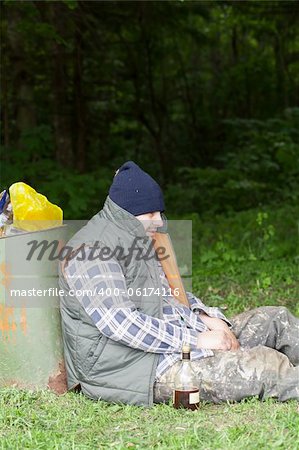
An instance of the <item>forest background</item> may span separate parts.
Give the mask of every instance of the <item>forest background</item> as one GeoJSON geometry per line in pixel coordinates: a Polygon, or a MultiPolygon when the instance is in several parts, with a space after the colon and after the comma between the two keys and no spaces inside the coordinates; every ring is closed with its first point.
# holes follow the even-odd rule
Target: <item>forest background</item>
{"type": "Polygon", "coordinates": [[[124,161],[132,159],[159,180],[165,191],[168,213],[217,213],[245,210],[259,205],[298,200],[299,168],[299,41],[298,37],[299,7],[295,1],[242,1],[184,2],[180,1],[146,2],[97,2],[69,1],[2,1],[1,40],[1,116],[2,164],[1,187],[7,187],[15,181],[25,181],[63,208],[65,219],[88,218],[100,209],[115,171],[124,161]]]}

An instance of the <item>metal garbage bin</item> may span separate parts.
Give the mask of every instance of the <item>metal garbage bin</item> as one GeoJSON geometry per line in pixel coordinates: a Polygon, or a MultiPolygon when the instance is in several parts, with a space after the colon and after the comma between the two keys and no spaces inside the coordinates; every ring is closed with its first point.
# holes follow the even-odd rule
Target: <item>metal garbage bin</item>
{"type": "Polygon", "coordinates": [[[66,384],[64,368],[59,305],[59,292],[57,272],[58,268],[58,262],[57,253],[67,239],[67,226],[32,232],[28,232],[5,237],[0,239],[0,386],[12,385],[30,388],[50,388],[59,393],[63,393],[66,389],[66,384]],[[40,251],[48,249],[39,260],[40,251]],[[33,245],[37,246],[33,253],[33,245]],[[48,257],[52,250],[52,257],[48,257]]]}

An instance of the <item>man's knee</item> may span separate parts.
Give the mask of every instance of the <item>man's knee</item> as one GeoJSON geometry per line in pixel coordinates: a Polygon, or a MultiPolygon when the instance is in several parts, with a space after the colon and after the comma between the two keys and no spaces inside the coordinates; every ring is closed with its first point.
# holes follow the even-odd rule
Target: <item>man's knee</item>
{"type": "Polygon", "coordinates": [[[271,317],[278,317],[276,316],[284,317],[288,317],[290,314],[290,312],[287,307],[283,306],[263,306],[255,309],[256,312],[262,315],[265,315],[271,317]]]}
{"type": "Polygon", "coordinates": [[[287,356],[280,352],[275,349],[263,345],[259,345],[249,350],[249,352],[254,356],[255,362],[252,364],[256,364],[266,372],[268,377],[271,372],[277,374],[281,371],[285,372],[285,371],[290,369],[292,366],[287,356]]]}
{"type": "Polygon", "coordinates": [[[277,314],[281,316],[287,316],[287,318],[291,314],[288,308],[284,306],[278,306],[277,309],[277,314]]]}
{"type": "Polygon", "coordinates": [[[279,319],[282,324],[283,322],[285,326],[289,321],[291,316],[291,314],[287,307],[283,306],[274,306],[272,312],[272,317],[276,319],[279,319]]]}

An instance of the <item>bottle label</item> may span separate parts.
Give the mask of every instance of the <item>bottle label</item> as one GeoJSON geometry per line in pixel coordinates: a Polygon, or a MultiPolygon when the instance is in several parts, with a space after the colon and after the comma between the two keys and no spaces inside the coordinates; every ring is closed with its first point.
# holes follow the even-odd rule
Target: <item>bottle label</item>
{"type": "Polygon", "coordinates": [[[191,393],[189,395],[189,402],[190,404],[194,404],[199,403],[199,391],[191,393]]]}

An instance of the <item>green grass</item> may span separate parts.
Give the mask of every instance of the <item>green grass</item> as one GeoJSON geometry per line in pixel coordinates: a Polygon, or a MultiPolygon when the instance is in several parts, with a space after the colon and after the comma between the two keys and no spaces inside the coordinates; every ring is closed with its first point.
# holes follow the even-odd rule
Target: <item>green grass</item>
{"type": "Polygon", "coordinates": [[[259,210],[252,210],[239,213],[228,217],[218,216],[201,221],[195,216],[196,227],[193,226],[193,272],[192,280],[193,292],[201,297],[205,303],[215,306],[224,306],[227,315],[231,316],[247,309],[265,305],[285,305],[295,314],[299,316],[299,238],[299,205],[285,205],[269,210],[265,207],[259,210]]]}
{"type": "MultiPolygon", "coordinates": [[[[111,405],[101,401],[93,402],[81,395],[69,393],[59,397],[48,391],[29,392],[11,388],[0,389],[0,448],[12,450],[22,449],[124,449],[131,448],[148,449],[152,448],[167,449],[298,449],[299,415],[298,401],[279,403],[274,400],[260,401],[253,397],[238,404],[224,404],[220,405],[202,404],[199,411],[177,411],[169,405],[158,405],[150,409],[129,406],[111,405]]],[[[202,220],[194,218],[193,290],[208,304],[224,307],[226,315],[231,316],[246,309],[262,305],[286,305],[299,316],[298,299],[298,226],[299,208],[295,206],[284,206],[270,211],[263,209],[269,216],[262,217],[261,225],[257,220],[260,211],[255,210],[224,217],[206,218],[202,220]]]]}
{"type": "Polygon", "coordinates": [[[150,409],[129,406],[109,405],[103,402],[93,402],[77,394],[68,394],[59,397],[49,392],[27,392],[13,389],[3,389],[0,399],[0,448],[5,449],[96,449],[107,448],[124,449],[128,448],[193,449],[237,449],[276,448],[295,449],[299,426],[298,404],[294,401],[278,405],[272,399],[262,403],[255,399],[251,399],[238,404],[227,404],[219,406],[204,404],[199,411],[177,411],[168,405],[159,405],[150,409]]]}

